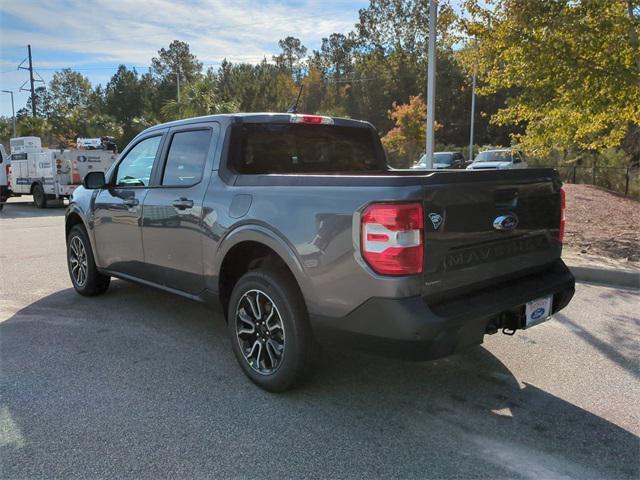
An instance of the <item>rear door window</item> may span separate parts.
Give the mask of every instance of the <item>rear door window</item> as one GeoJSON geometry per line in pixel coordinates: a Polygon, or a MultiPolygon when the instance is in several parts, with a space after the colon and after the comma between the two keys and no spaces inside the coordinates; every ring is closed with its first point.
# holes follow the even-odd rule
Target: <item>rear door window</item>
{"type": "Polygon", "coordinates": [[[386,162],[378,138],[371,129],[365,128],[327,125],[273,124],[249,123],[234,127],[230,167],[239,174],[298,173],[305,174],[348,172],[369,172],[386,170],[386,162]]]}
{"type": "Polygon", "coordinates": [[[207,157],[211,136],[211,129],[178,132],[173,135],[168,153],[162,180],[162,186],[191,186],[201,182],[204,167],[207,157]]]}

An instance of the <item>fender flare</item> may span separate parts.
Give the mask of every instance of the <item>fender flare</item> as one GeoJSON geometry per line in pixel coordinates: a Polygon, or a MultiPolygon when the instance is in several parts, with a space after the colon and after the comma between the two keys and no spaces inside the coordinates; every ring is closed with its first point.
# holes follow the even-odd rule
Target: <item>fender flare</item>
{"type": "Polygon", "coordinates": [[[80,219],[84,227],[88,237],[90,241],[91,247],[93,254],[94,260],[97,266],[100,267],[94,239],[93,229],[89,227],[89,225],[82,209],[76,204],[70,203],[65,212],[65,244],[66,242],[66,234],[68,218],[73,214],[77,215],[80,219]]]}
{"type": "Polygon", "coordinates": [[[295,252],[293,246],[286,241],[283,237],[273,230],[265,226],[257,224],[244,224],[236,227],[221,239],[215,255],[213,268],[219,280],[222,264],[228,252],[235,246],[246,241],[250,241],[263,244],[275,252],[284,262],[292,273],[305,297],[312,291],[310,288],[310,280],[304,269],[302,264],[295,252]]]}

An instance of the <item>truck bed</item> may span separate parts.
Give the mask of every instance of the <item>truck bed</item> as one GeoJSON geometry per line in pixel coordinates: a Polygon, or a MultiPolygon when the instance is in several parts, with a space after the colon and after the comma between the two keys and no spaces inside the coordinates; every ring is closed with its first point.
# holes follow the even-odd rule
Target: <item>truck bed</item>
{"type": "Polygon", "coordinates": [[[244,186],[386,186],[428,186],[487,182],[508,183],[527,183],[538,181],[550,181],[557,177],[557,172],[550,168],[534,168],[517,170],[487,170],[481,171],[459,170],[446,170],[420,171],[407,169],[403,170],[397,169],[373,174],[369,172],[356,173],[352,172],[335,172],[324,174],[276,174],[254,175],[227,175],[233,185],[244,186]]]}

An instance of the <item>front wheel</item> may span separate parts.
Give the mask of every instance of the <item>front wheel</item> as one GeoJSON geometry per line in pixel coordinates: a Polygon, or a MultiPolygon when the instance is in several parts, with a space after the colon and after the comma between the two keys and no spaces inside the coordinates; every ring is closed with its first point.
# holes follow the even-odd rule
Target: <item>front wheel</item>
{"type": "Polygon", "coordinates": [[[311,373],[314,355],[316,348],[303,299],[295,282],[287,272],[263,269],[248,272],[242,276],[233,289],[229,305],[228,320],[228,327],[234,353],[245,374],[255,383],[263,389],[274,392],[285,391],[311,373]]]}
{"type": "Polygon", "coordinates": [[[67,238],[67,251],[68,267],[71,280],[75,290],[80,294],[86,296],[94,296],[104,293],[108,289],[110,282],[110,276],[102,274],[97,269],[88,236],[85,229],[80,225],[76,225],[71,230],[67,238]]]}

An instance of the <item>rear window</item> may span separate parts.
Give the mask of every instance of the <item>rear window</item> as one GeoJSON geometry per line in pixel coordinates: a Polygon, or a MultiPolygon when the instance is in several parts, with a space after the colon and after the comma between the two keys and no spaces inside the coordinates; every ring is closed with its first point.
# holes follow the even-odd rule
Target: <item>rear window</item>
{"type": "Polygon", "coordinates": [[[512,159],[510,151],[486,151],[478,154],[474,161],[478,162],[511,162],[512,159]]]}
{"type": "Polygon", "coordinates": [[[327,125],[275,124],[247,123],[234,127],[230,167],[239,174],[302,173],[311,174],[349,172],[368,172],[386,170],[386,162],[377,135],[369,128],[348,127],[327,125]]]}
{"type": "MultiPolygon", "coordinates": [[[[434,163],[439,163],[443,164],[452,165],[454,162],[454,155],[450,153],[434,153],[434,163]]],[[[426,160],[425,158],[425,162],[426,164],[426,160]]]]}

